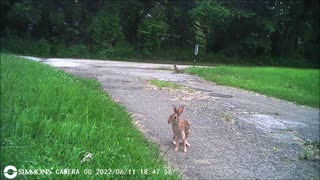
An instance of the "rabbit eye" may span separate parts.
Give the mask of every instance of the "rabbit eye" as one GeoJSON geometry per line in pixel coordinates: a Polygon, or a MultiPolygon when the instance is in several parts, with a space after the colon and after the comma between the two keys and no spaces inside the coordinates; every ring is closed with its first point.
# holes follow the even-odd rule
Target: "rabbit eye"
{"type": "Polygon", "coordinates": [[[174,116],[175,120],[177,117],[178,116],[174,116]]]}

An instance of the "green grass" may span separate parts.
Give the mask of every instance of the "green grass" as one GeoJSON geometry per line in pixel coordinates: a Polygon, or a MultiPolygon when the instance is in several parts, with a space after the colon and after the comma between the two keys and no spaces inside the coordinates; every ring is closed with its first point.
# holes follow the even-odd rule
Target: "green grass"
{"type": "Polygon", "coordinates": [[[151,79],[153,80],[149,80],[148,82],[153,85],[160,89],[164,88],[177,89],[181,89],[184,87],[178,84],[167,81],[158,80],[156,79],[151,79]]]}
{"type": "Polygon", "coordinates": [[[159,148],[153,143],[149,142],[133,124],[130,116],[123,107],[112,101],[110,97],[103,92],[98,82],[91,80],[85,80],[72,76],[43,64],[26,60],[6,54],[1,54],[1,169],[8,165],[13,165],[19,169],[51,169],[53,173],[49,176],[41,175],[20,177],[21,179],[28,178],[59,179],[63,178],[90,179],[96,178],[101,179],[127,178],[140,179],[176,179],[180,177],[175,172],[168,176],[165,163],[159,154],[159,148]],[[115,175],[96,175],[96,169],[108,169],[135,170],[135,174],[115,175]],[[81,174],[65,176],[55,174],[55,170],[64,168],[79,169],[81,174]],[[93,153],[93,159],[81,165],[81,160],[87,152],[93,153]],[[92,175],[83,175],[83,169],[92,169],[92,175]],[[140,169],[150,170],[147,175],[141,174],[140,169]]]}
{"type": "Polygon", "coordinates": [[[299,159],[302,160],[319,160],[320,158],[320,142],[318,141],[312,141],[314,142],[309,141],[304,143],[304,148],[299,154],[299,159]]]}
{"type": "Polygon", "coordinates": [[[190,68],[186,70],[186,72],[200,76],[207,80],[215,82],[219,84],[242,88],[248,90],[290,101],[303,105],[319,108],[319,69],[295,69],[291,68],[269,67],[246,67],[224,66],[209,68],[190,68]]]}

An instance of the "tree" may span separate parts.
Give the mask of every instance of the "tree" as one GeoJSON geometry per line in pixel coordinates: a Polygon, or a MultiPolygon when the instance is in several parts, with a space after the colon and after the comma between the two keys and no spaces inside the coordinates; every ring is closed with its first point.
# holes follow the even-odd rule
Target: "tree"
{"type": "MultiPolygon", "coordinates": [[[[49,0],[45,1],[35,0],[0,0],[1,10],[1,37],[13,40],[8,43],[16,52],[28,50],[44,46],[55,56],[56,50],[72,48],[74,46],[78,46],[79,51],[89,48],[92,54],[102,54],[100,58],[114,53],[107,52],[129,49],[133,53],[133,48],[144,55],[151,55],[155,49],[164,48],[189,48],[191,44],[200,44],[205,47],[208,53],[217,53],[227,56],[241,56],[246,62],[248,58],[263,59],[270,56],[279,57],[294,57],[304,59],[300,64],[307,63],[319,66],[320,28],[320,6],[318,1],[310,1],[296,0],[292,1],[276,0],[207,0],[203,1],[187,0],[132,0],[128,1],[110,0],[49,0]],[[30,43],[39,41],[40,46],[35,45],[31,48],[25,45],[24,40],[30,43]],[[19,46],[24,48],[14,48],[19,46]]],[[[288,63],[277,61],[275,64],[288,63]]]]}
{"type": "Polygon", "coordinates": [[[213,39],[210,35],[214,35],[214,32],[221,29],[223,30],[228,24],[231,17],[231,11],[227,8],[222,6],[218,3],[215,1],[199,1],[194,9],[190,13],[192,17],[194,22],[194,26],[196,33],[196,39],[198,43],[204,46],[208,49],[209,41],[213,39]]]}
{"type": "Polygon", "coordinates": [[[154,7],[150,11],[150,12],[146,14],[144,18],[138,26],[138,31],[137,29],[138,37],[138,47],[142,52],[143,54],[147,55],[151,55],[153,50],[157,49],[155,48],[160,48],[162,44],[166,39],[168,36],[167,32],[168,32],[169,27],[166,21],[166,17],[164,12],[164,8],[161,4],[157,2],[154,7]]]}
{"type": "Polygon", "coordinates": [[[169,26],[168,32],[169,36],[167,40],[167,42],[168,46],[189,47],[189,43],[195,44],[195,31],[193,27],[193,20],[191,16],[190,16],[188,12],[189,12],[194,8],[195,4],[193,1],[180,0],[177,0],[173,1],[168,1],[165,5],[166,14],[167,18],[167,22],[169,26]]]}

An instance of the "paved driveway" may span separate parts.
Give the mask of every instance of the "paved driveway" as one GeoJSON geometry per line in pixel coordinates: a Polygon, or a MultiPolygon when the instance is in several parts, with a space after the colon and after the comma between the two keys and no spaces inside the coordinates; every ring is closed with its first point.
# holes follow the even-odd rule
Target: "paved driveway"
{"type": "MultiPolygon", "coordinates": [[[[145,134],[149,138],[158,143],[168,163],[178,168],[185,178],[200,179],[276,179],[280,178],[291,179],[302,179],[319,178],[319,160],[298,160],[299,154],[307,147],[303,144],[308,140],[319,141],[319,110],[301,106],[288,102],[246,91],[218,85],[187,74],[174,74],[172,70],[162,70],[169,68],[173,69],[172,65],[89,60],[66,59],[48,59],[40,61],[75,75],[88,78],[93,78],[99,81],[107,93],[112,96],[114,100],[124,105],[134,118],[137,125],[145,134]],[[181,116],[191,122],[192,134],[189,140],[191,146],[186,153],[174,151],[174,146],[171,141],[172,134],[170,125],[167,124],[167,118],[172,112],[172,105],[185,105],[185,111],[181,116]],[[159,79],[184,85],[188,89],[178,90],[158,89],[147,83],[151,79],[159,79]]],[[[177,66],[182,69],[188,66],[177,66]]]]}

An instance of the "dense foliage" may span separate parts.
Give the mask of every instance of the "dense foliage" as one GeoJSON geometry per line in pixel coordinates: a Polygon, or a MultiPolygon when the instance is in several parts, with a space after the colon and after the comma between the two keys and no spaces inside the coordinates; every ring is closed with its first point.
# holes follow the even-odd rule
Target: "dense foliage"
{"type": "Polygon", "coordinates": [[[160,54],[170,53],[167,49],[177,49],[182,50],[172,55],[176,58],[184,60],[192,60],[192,54],[185,51],[191,51],[195,44],[201,44],[200,57],[207,61],[214,61],[212,54],[219,57],[236,57],[247,63],[253,60],[259,64],[308,66],[319,67],[320,52],[319,33],[320,5],[319,1],[286,0],[213,0],[207,1],[185,0],[131,0],[127,1],[107,0],[48,0],[44,1],[36,0],[1,0],[1,30],[2,48],[10,52],[48,56],[63,56],[86,57],[91,56],[99,58],[122,56],[132,57],[140,55],[151,57],[164,50],[160,54]]]}

